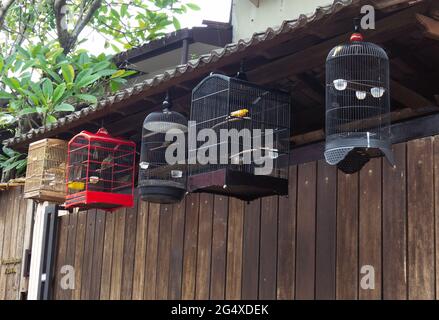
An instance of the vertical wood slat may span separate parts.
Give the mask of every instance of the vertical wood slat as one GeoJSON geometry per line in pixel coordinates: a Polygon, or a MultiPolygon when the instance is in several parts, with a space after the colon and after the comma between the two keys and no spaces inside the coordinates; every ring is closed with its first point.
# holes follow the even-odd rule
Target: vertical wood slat
{"type": "Polygon", "coordinates": [[[169,275],[168,298],[171,299],[181,299],[182,279],[183,257],[184,231],[185,213],[186,203],[184,199],[181,203],[175,204],[173,209],[172,226],[171,247],[170,270],[169,275]]]}
{"type": "Polygon", "coordinates": [[[406,187],[406,143],[393,146],[395,166],[383,165],[383,213],[382,211],[383,219],[383,276],[383,299],[398,300],[403,300],[407,299],[407,224],[406,187]]]}
{"type": "Polygon", "coordinates": [[[81,300],[86,300],[90,299],[91,280],[91,276],[93,268],[93,256],[95,228],[96,216],[96,209],[88,210],[87,215],[87,219],[85,231],[85,239],[84,246],[83,263],[81,269],[82,274],[81,278],[81,300]]]}
{"type": "Polygon", "coordinates": [[[408,261],[409,265],[408,276],[408,289],[409,299],[434,299],[435,295],[434,244],[434,202],[433,191],[434,187],[433,180],[433,147],[432,138],[426,138],[407,142],[407,154],[408,188],[407,192],[408,212],[408,261]]]}
{"type": "Polygon", "coordinates": [[[199,216],[199,194],[191,194],[187,196],[186,207],[186,216],[185,227],[184,244],[183,267],[182,292],[182,299],[187,300],[193,300],[195,297],[195,284],[197,257],[198,222],[199,216]]]}
{"type": "Polygon", "coordinates": [[[213,233],[212,240],[212,255],[211,278],[211,284],[210,299],[220,300],[225,298],[226,264],[227,236],[227,228],[228,206],[228,198],[223,196],[215,196],[214,201],[213,233]]]}
{"type": "Polygon", "coordinates": [[[172,221],[173,209],[172,205],[161,205],[160,212],[160,228],[159,233],[158,256],[158,265],[156,283],[157,290],[156,293],[156,299],[161,299],[159,300],[167,299],[168,293],[169,274],[170,266],[171,233],[172,229],[172,221]]]}
{"type": "MultiPolygon", "coordinates": [[[[64,264],[65,266],[65,259],[67,246],[68,230],[69,215],[67,214],[59,217],[58,227],[58,231],[57,248],[55,262],[56,267],[55,270],[54,293],[54,298],[58,300],[62,299],[63,295],[66,292],[60,287],[61,273],[61,269],[64,264]]],[[[75,273],[75,280],[76,278],[76,271],[75,273]]]]}
{"type": "MultiPolygon", "coordinates": [[[[26,201],[27,205],[26,206],[26,215],[24,225],[25,223],[24,233],[24,237],[22,251],[21,279],[20,280],[20,295],[22,294],[24,295],[28,290],[29,282],[29,278],[24,276],[24,267],[25,269],[24,259],[26,251],[31,249],[31,240],[32,235],[31,232],[33,225],[34,204],[32,200],[28,199],[26,201]]],[[[51,292],[53,298],[56,293],[56,282],[55,282],[57,274],[54,274],[54,279],[53,277],[52,281],[51,292]]],[[[54,260],[55,265],[54,270],[56,273],[56,254],[54,260]]],[[[0,237],[0,244],[1,242],[1,235],[0,237]]],[[[54,239],[55,241],[58,239],[54,239]]],[[[1,213],[0,218],[1,220],[1,213]]]]}
{"type": "Polygon", "coordinates": [[[435,274],[436,283],[435,284],[436,290],[435,295],[436,293],[436,299],[439,299],[439,136],[435,136],[433,140],[433,145],[434,177],[434,202],[435,214],[434,218],[435,224],[435,267],[436,267],[435,274]]]}
{"type": "Polygon", "coordinates": [[[136,240],[134,262],[133,294],[133,300],[142,300],[144,291],[146,253],[146,249],[148,225],[148,208],[149,206],[147,202],[141,201],[139,199],[138,209],[138,213],[136,233],[136,240]]]}
{"type": "Polygon", "coordinates": [[[138,198],[134,198],[134,207],[126,209],[126,221],[124,239],[123,255],[122,257],[123,263],[122,276],[121,295],[121,299],[126,300],[131,300],[133,292],[133,283],[134,275],[133,277],[134,267],[134,259],[136,239],[137,216],[138,208],[138,198]]]}
{"type": "Polygon", "coordinates": [[[316,164],[314,162],[300,165],[298,169],[297,210],[297,233],[296,244],[297,248],[296,255],[296,299],[313,299],[315,295],[314,289],[315,285],[315,244],[316,200],[316,164]]]}
{"type": "Polygon", "coordinates": [[[289,187],[288,196],[279,197],[279,210],[278,233],[278,257],[277,280],[277,299],[288,300],[294,299],[295,295],[295,264],[296,232],[297,186],[297,166],[291,166],[289,169],[289,187]]]}
{"type": "Polygon", "coordinates": [[[226,270],[226,294],[225,296],[227,300],[236,300],[241,298],[242,278],[242,257],[243,235],[244,209],[244,202],[235,198],[229,200],[228,234],[227,245],[226,270]]]}
{"type": "MultiPolygon", "coordinates": [[[[0,260],[4,259],[3,258],[3,245],[5,237],[5,230],[6,216],[8,211],[6,210],[1,210],[0,213],[0,260]]],[[[3,208],[7,209],[7,202],[8,204],[7,197],[7,192],[0,192],[0,204],[3,208]]],[[[0,265],[0,272],[2,275],[4,271],[2,265],[0,265]]],[[[0,288],[1,286],[2,277],[0,274],[0,288]]]]}
{"type": "Polygon", "coordinates": [[[336,263],[337,267],[336,272],[336,299],[358,299],[358,205],[358,173],[354,174],[345,174],[340,171],[338,172],[337,207],[337,250],[336,263]]]}
{"type": "MultiPolygon", "coordinates": [[[[76,236],[78,224],[78,212],[73,212],[69,214],[69,223],[67,229],[67,245],[66,243],[67,248],[66,250],[65,265],[75,266],[75,250],[76,236]]],[[[63,298],[67,300],[71,299],[73,295],[73,290],[67,289],[64,293],[63,298]]],[[[75,269],[75,277],[77,273],[82,271],[82,265],[80,269],[75,269]]]]}
{"type": "Polygon", "coordinates": [[[76,214],[78,215],[77,222],[77,231],[75,245],[75,260],[74,264],[75,272],[75,287],[72,294],[72,298],[75,300],[81,300],[82,280],[82,276],[83,272],[82,272],[84,260],[85,240],[87,229],[87,219],[88,211],[81,211],[76,214]]]}
{"type": "Polygon", "coordinates": [[[201,194],[200,197],[199,222],[197,259],[196,280],[196,288],[195,299],[200,300],[205,300],[209,298],[210,288],[210,276],[211,256],[213,212],[213,195],[209,194],[201,194]]]}
{"type": "MultiPolygon", "coordinates": [[[[14,188],[13,190],[14,196],[12,213],[13,211],[12,226],[12,230],[10,246],[9,251],[9,257],[7,258],[13,259],[18,258],[16,255],[16,250],[18,239],[18,227],[20,214],[19,210],[20,202],[22,198],[21,188],[14,188]]],[[[16,299],[17,288],[14,288],[14,281],[16,274],[8,274],[6,281],[6,294],[5,296],[6,300],[12,300],[16,299]]]]}
{"type": "Polygon", "coordinates": [[[102,210],[97,210],[95,224],[94,245],[93,243],[94,252],[92,260],[92,266],[90,290],[90,294],[89,298],[92,300],[99,300],[100,296],[100,292],[102,269],[103,260],[104,242],[105,231],[106,217],[107,213],[102,210]]]}
{"type": "Polygon", "coordinates": [[[261,200],[261,218],[260,253],[259,288],[259,299],[263,299],[272,300],[276,299],[276,288],[277,256],[277,238],[278,216],[278,196],[272,196],[270,197],[266,197],[261,200]]]}
{"type": "Polygon", "coordinates": [[[119,300],[121,297],[122,280],[123,272],[123,252],[125,236],[126,209],[120,209],[114,213],[115,215],[114,240],[113,248],[112,269],[111,276],[110,299],[113,300],[119,300]]]}
{"type": "MultiPolygon", "coordinates": [[[[13,209],[15,202],[15,194],[14,190],[9,191],[6,196],[7,201],[5,220],[3,247],[2,253],[3,259],[10,259],[10,251],[12,230],[13,216],[14,214],[13,209]]],[[[7,283],[8,275],[6,274],[6,270],[7,266],[2,264],[0,267],[0,300],[4,300],[7,295],[7,283]]]]}
{"type": "Polygon", "coordinates": [[[360,173],[359,218],[359,264],[360,276],[359,299],[370,300],[374,300],[381,299],[382,266],[381,255],[382,241],[381,236],[382,232],[381,197],[381,184],[382,182],[381,169],[382,158],[376,158],[370,160],[362,169],[360,173]],[[368,278],[373,269],[374,279],[368,278]],[[372,270],[366,269],[366,265],[372,267],[372,270]],[[374,282],[372,285],[370,281],[374,282]]]}
{"type": "Polygon", "coordinates": [[[257,199],[245,205],[243,240],[243,260],[242,283],[242,299],[249,300],[254,300],[258,299],[259,277],[259,261],[260,257],[259,253],[260,233],[261,205],[261,200],[257,199]]]}
{"type": "Polygon", "coordinates": [[[110,299],[111,279],[113,259],[114,235],[115,222],[116,218],[116,213],[111,213],[106,215],[105,227],[105,231],[103,251],[103,256],[101,277],[100,286],[100,300],[106,300],[110,299]]]}
{"type": "Polygon", "coordinates": [[[318,162],[317,185],[316,232],[316,299],[330,300],[335,299],[336,289],[336,230],[337,208],[336,197],[337,187],[337,168],[329,165],[323,160],[318,162]]]}
{"type": "Polygon", "coordinates": [[[149,205],[149,219],[148,223],[147,246],[145,270],[144,295],[144,299],[149,300],[155,299],[156,293],[156,283],[157,267],[158,245],[159,225],[160,205],[151,203],[149,205]]]}
{"type": "MultiPolygon", "coordinates": [[[[16,247],[15,256],[16,258],[21,259],[21,264],[16,266],[17,271],[14,275],[13,279],[12,286],[14,293],[11,298],[14,299],[20,299],[21,286],[20,282],[25,280],[22,276],[23,264],[23,249],[25,245],[26,231],[28,231],[27,227],[28,213],[28,201],[23,198],[23,187],[18,188],[19,192],[19,215],[16,247]]],[[[1,254],[0,259],[1,261],[1,254]]]]}

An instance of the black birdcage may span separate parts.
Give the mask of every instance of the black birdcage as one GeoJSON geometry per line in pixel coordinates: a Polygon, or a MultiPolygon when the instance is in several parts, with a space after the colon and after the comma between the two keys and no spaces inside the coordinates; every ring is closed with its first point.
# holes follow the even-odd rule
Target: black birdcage
{"type": "Polygon", "coordinates": [[[389,81],[389,64],[386,52],[380,47],[372,43],[364,42],[360,33],[353,33],[350,43],[337,46],[330,51],[326,63],[326,134],[325,157],[327,162],[332,165],[337,165],[339,169],[347,173],[352,173],[361,169],[371,158],[385,155],[389,161],[393,161],[392,157],[390,135],[390,104],[389,81]]]}
{"type": "Polygon", "coordinates": [[[188,192],[204,192],[227,195],[249,201],[263,196],[288,194],[288,176],[290,121],[290,97],[288,93],[264,88],[235,77],[213,74],[204,79],[198,86],[193,89],[188,139],[188,192]]]}
{"type": "Polygon", "coordinates": [[[182,200],[186,192],[186,166],[185,162],[186,154],[186,148],[185,135],[187,131],[187,119],[179,113],[171,110],[171,103],[168,95],[166,99],[163,103],[163,111],[150,113],[145,119],[143,124],[141,153],[139,167],[139,174],[138,185],[142,200],[157,203],[174,203],[182,200]],[[172,144],[176,149],[169,155],[169,148],[172,144]],[[167,134],[173,139],[168,140],[166,138],[167,134]],[[179,155],[178,150],[183,150],[179,155]],[[179,148],[178,143],[182,148],[179,148]]]}

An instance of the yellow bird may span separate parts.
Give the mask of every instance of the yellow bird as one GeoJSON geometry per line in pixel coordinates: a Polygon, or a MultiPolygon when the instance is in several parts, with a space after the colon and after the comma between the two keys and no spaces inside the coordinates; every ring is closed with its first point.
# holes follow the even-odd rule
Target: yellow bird
{"type": "Polygon", "coordinates": [[[248,115],[249,111],[248,109],[239,109],[241,110],[237,110],[230,113],[230,117],[244,118],[245,117],[248,115]]]}
{"type": "Polygon", "coordinates": [[[80,191],[85,189],[85,183],[80,181],[70,181],[68,184],[68,188],[73,190],[80,191]]]}

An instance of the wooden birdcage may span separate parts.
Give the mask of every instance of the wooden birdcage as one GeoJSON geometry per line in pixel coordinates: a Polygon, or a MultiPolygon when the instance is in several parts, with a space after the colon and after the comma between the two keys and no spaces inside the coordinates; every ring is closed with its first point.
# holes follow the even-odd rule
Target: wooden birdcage
{"type": "Polygon", "coordinates": [[[29,145],[28,159],[25,186],[24,187],[24,197],[37,200],[61,203],[65,201],[66,192],[65,187],[65,175],[67,152],[67,142],[59,139],[43,139],[29,145]]]}

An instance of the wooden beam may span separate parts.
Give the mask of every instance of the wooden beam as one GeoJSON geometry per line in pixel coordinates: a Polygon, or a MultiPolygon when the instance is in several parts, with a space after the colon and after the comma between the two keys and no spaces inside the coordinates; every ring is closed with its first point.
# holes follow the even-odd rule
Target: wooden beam
{"type": "MultiPolygon", "coordinates": [[[[323,64],[330,49],[341,43],[347,42],[352,32],[348,32],[333,38],[322,42],[309,48],[265,64],[259,68],[246,72],[250,81],[262,84],[273,82],[279,79],[293,75],[300,74],[320,65],[323,64]]],[[[415,13],[425,12],[426,8],[425,3],[421,3],[408,8],[380,20],[376,23],[376,30],[365,32],[366,40],[381,43],[395,38],[395,32],[405,32],[416,25],[415,13]]]]}
{"type": "MultiPolygon", "coordinates": [[[[439,110],[437,106],[432,106],[428,107],[424,107],[423,109],[406,108],[394,111],[390,113],[391,124],[393,123],[409,119],[418,116],[425,115],[438,112],[439,110]]],[[[318,129],[320,130],[311,131],[304,134],[296,135],[291,137],[290,140],[293,144],[298,146],[307,144],[322,140],[325,138],[325,133],[323,129],[318,129]]],[[[372,128],[378,125],[381,119],[378,117],[373,117],[368,119],[349,123],[348,122],[347,126],[351,126],[355,125],[361,128],[367,129],[368,128],[372,128]]]]}
{"type": "MultiPolygon", "coordinates": [[[[439,113],[428,115],[396,123],[391,125],[391,130],[392,134],[391,143],[395,144],[415,139],[432,136],[439,134],[439,126],[436,125],[439,121],[439,113]]],[[[319,160],[324,159],[324,151],[325,143],[322,138],[318,141],[304,145],[295,147],[291,150],[290,157],[290,165],[296,165],[319,160]]]]}
{"type": "Polygon", "coordinates": [[[434,106],[434,103],[427,99],[421,95],[406,87],[391,78],[390,82],[391,98],[398,102],[405,107],[413,108],[416,109],[434,106]]]}
{"type": "Polygon", "coordinates": [[[396,10],[399,6],[404,5],[406,6],[411,4],[411,3],[424,1],[422,0],[376,0],[372,0],[372,4],[375,9],[385,11],[396,10]]]}
{"type": "Polygon", "coordinates": [[[424,35],[428,38],[436,40],[439,40],[439,21],[423,15],[421,14],[416,14],[416,18],[417,20],[424,30],[424,35]]]}

